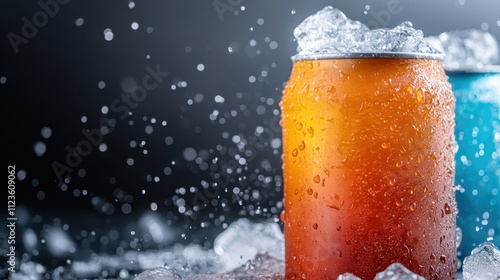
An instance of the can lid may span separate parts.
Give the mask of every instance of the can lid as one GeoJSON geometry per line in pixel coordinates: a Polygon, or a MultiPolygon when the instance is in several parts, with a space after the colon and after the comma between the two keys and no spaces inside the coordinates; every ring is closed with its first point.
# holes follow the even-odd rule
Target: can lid
{"type": "Polygon", "coordinates": [[[446,69],[445,67],[445,72],[448,74],[453,74],[472,73],[482,74],[491,73],[500,73],[500,65],[486,65],[482,67],[458,69],[446,69]]]}
{"type": "Polygon", "coordinates": [[[406,59],[425,59],[442,60],[444,57],[444,55],[440,53],[428,53],[406,52],[371,52],[373,53],[365,52],[354,52],[352,53],[325,53],[303,54],[298,54],[291,57],[292,61],[313,60],[339,59],[365,58],[383,58],[406,59]]]}

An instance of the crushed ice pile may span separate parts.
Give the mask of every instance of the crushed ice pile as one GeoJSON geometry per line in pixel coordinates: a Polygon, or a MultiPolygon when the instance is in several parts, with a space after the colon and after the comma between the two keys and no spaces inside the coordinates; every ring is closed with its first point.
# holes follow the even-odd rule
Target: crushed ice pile
{"type": "Polygon", "coordinates": [[[481,30],[469,29],[467,30],[459,30],[448,32],[444,32],[437,36],[426,37],[425,40],[429,46],[442,52],[445,53],[443,62],[445,69],[449,71],[464,70],[471,70],[480,69],[489,65],[496,65],[500,64],[500,48],[499,44],[491,34],[481,30]]]}
{"type": "MultiPolygon", "coordinates": [[[[115,279],[158,280],[180,279],[191,280],[240,279],[252,279],[259,280],[284,279],[284,237],[277,223],[268,222],[260,223],[255,223],[243,218],[232,224],[214,240],[214,249],[207,249],[195,244],[185,245],[177,244],[167,249],[140,251],[127,251],[119,255],[96,255],[85,261],[72,260],[67,267],[60,266],[50,271],[40,264],[29,261],[22,261],[16,273],[10,274],[9,279],[13,280],[64,279],[115,279]]],[[[463,280],[500,280],[500,251],[492,243],[486,242],[475,249],[470,256],[465,258],[463,269],[463,280]]],[[[394,263],[382,272],[378,273],[374,280],[423,280],[423,278],[413,273],[400,264],[394,263]]],[[[338,280],[360,280],[354,275],[346,273],[338,277],[338,280]]]]}
{"type": "MultiPolygon", "coordinates": [[[[424,280],[426,279],[412,272],[405,267],[399,263],[394,263],[389,266],[383,271],[376,274],[375,280],[424,280]]],[[[339,276],[336,280],[362,280],[351,273],[346,273],[339,276]]]]}
{"type": "Polygon", "coordinates": [[[314,57],[315,55],[326,54],[361,53],[399,52],[412,52],[430,54],[440,53],[425,43],[423,31],[413,28],[411,22],[404,22],[392,29],[383,28],[370,30],[368,26],[360,22],[349,19],[343,12],[330,6],[329,5],[315,14],[308,17],[294,30],[294,35],[300,48],[299,56],[314,57]]]}
{"type": "Polygon", "coordinates": [[[494,244],[490,242],[487,242],[480,245],[473,250],[471,256],[465,258],[464,261],[463,276],[463,280],[471,280],[475,279],[480,280],[484,279],[486,280],[491,279],[496,280],[500,279],[500,250],[494,246],[494,244]]]}

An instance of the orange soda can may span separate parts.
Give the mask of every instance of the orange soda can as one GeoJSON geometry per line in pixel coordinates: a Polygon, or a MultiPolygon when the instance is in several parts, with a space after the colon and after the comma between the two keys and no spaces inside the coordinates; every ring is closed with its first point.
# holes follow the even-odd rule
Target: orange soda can
{"type": "Polygon", "coordinates": [[[363,279],[372,279],[392,263],[401,263],[412,271],[428,279],[454,279],[457,268],[456,253],[456,209],[454,180],[454,98],[438,55],[413,53],[378,53],[372,54],[354,53],[350,54],[316,56],[312,59],[298,56],[294,57],[293,69],[281,101],[283,137],[284,212],[286,279],[335,279],[343,273],[351,273],[363,279]]]}

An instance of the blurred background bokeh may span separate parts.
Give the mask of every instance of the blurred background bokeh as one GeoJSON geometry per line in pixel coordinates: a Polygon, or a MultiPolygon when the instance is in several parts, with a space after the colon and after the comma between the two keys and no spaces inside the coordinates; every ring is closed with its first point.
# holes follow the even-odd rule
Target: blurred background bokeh
{"type": "MultiPolygon", "coordinates": [[[[31,259],[50,267],[67,263],[67,259],[85,259],[96,253],[118,254],[124,250],[141,250],[166,247],[174,242],[195,243],[210,248],[215,236],[239,217],[278,222],[282,210],[281,143],[279,100],[292,66],[290,58],[297,50],[292,31],[304,18],[328,5],[341,9],[350,17],[374,27],[393,27],[406,19],[427,35],[436,35],[444,31],[473,28],[488,31],[500,41],[500,3],[496,0],[379,0],[347,1],[251,0],[90,1],[62,0],[20,1],[6,0],[0,2],[0,91],[3,118],[2,157],[5,165],[15,165],[17,173],[16,204],[18,257],[26,260],[31,259]],[[150,88],[140,92],[136,87],[150,88]]],[[[7,246],[7,230],[2,228],[0,252],[3,267],[7,246]]],[[[0,216],[5,223],[7,214],[3,209],[0,216]]]]}

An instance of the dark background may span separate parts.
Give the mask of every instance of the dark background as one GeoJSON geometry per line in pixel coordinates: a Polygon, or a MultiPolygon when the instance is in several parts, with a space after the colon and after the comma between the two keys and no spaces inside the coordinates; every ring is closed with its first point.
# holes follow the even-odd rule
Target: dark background
{"type": "MultiPolygon", "coordinates": [[[[296,51],[292,30],[307,16],[328,5],[341,9],[351,18],[376,26],[392,27],[407,19],[427,35],[435,35],[448,30],[471,28],[488,30],[500,41],[500,3],[495,0],[454,0],[436,1],[386,0],[378,1],[220,0],[216,1],[172,0],[134,1],[135,7],[128,1],[70,1],[66,4],[58,3],[59,11],[26,43],[20,44],[17,55],[7,37],[10,32],[22,35],[23,16],[33,23],[33,16],[43,8],[35,1],[4,0],[0,2],[0,89],[2,112],[2,159],[5,165],[15,165],[18,175],[16,194],[19,241],[30,231],[37,236],[36,254],[27,253],[23,256],[52,266],[62,261],[45,259],[44,235],[54,227],[63,227],[69,239],[76,243],[78,258],[84,258],[92,252],[115,252],[117,247],[129,248],[119,242],[131,237],[125,233],[140,227],[141,218],[152,213],[172,229],[170,239],[153,244],[141,243],[144,248],[166,246],[175,240],[198,243],[210,248],[214,236],[238,217],[277,221],[282,208],[281,149],[279,122],[279,100],[292,66],[290,58],[296,51]],[[65,165],[67,153],[85,139],[82,130],[98,129],[103,118],[116,118],[114,130],[103,136],[104,152],[95,146],[62,182],[57,179],[52,166],[55,161],[65,165]],[[122,120],[121,112],[101,110],[126,94],[148,74],[147,65],[170,74],[122,120]],[[115,243],[101,240],[113,230],[121,233],[115,243]],[[108,27],[115,37],[108,42],[103,34],[108,27]],[[35,154],[34,147],[46,146],[46,151],[40,155],[35,154]],[[51,128],[50,138],[43,138],[42,128],[51,128]],[[397,14],[387,13],[390,5],[399,6],[397,14]],[[95,232],[95,238],[89,240],[83,232],[95,232]],[[140,24],[137,30],[130,28],[133,22],[140,24]],[[83,25],[77,26],[78,18],[84,19],[83,25]],[[197,69],[203,63],[203,72],[197,69]],[[102,80],[105,88],[98,87],[102,80]]],[[[6,230],[1,229],[2,248],[6,248],[6,230]]],[[[0,216],[5,222],[6,210],[0,216]]]]}

